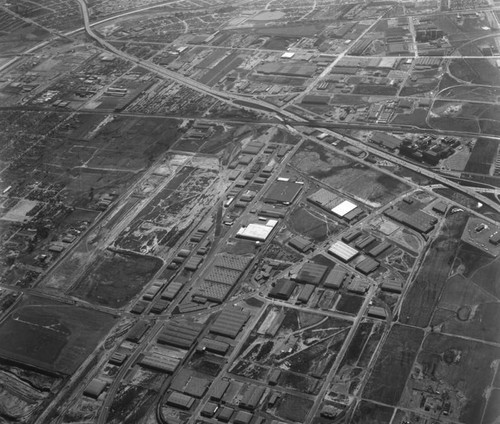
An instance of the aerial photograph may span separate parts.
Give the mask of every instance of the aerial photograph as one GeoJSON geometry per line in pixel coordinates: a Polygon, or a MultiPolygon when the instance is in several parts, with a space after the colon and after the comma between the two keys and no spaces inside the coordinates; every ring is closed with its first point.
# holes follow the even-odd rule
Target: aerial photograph
{"type": "Polygon", "coordinates": [[[0,0],[0,424],[500,424],[500,0],[0,0]]]}

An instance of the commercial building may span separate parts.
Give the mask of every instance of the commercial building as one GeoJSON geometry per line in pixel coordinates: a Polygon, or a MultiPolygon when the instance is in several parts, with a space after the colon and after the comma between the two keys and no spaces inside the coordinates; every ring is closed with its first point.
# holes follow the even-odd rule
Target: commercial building
{"type": "Polygon", "coordinates": [[[376,306],[370,306],[368,309],[368,316],[375,318],[384,319],[388,318],[387,317],[387,313],[386,310],[382,307],[376,306]]]}
{"type": "Polygon", "coordinates": [[[239,333],[242,329],[245,324],[248,320],[250,316],[248,312],[240,308],[235,307],[231,307],[224,310],[218,317],[210,329],[211,333],[217,334],[234,339],[239,333]]]}
{"type": "Polygon", "coordinates": [[[265,388],[260,386],[247,386],[246,390],[239,404],[240,407],[246,409],[251,410],[255,410],[262,397],[265,391],[265,388]]]}
{"type": "Polygon", "coordinates": [[[263,196],[263,201],[266,203],[279,203],[287,205],[292,203],[296,198],[302,189],[304,185],[295,182],[285,181],[275,181],[263,196]]]}
{"type": "Polygon", "coordinates": [[[383,242],[373,247],[367,252],[368,254],[369,255],[373,257],[377,257],[388,250],[392,245],[392,244],[386,241],[383,242]]]}
{"type": "Polygon", "coordinates": [[[365,258],[365,259],[360,262],[356,265],[355,269],[366,275],[367,275],[374,271],[379,267],[380,263],[372,258],[368,257],[365,258]]]}
{"type": "Polygon", "coordinates": [[[199,344],[197,348],[198,351],[205,351],[217,354],[224,356],[228,352],[230,345],[227,343],[207,338],[204,338],[199,344]]]}
{"type": "Polygon", "coordinates": [[[297,299],[298,302],[301,303],[305,304],[307,303],[314,292],[315,288],[315,285],[311,284],[307,284],[302,287],[302,288],[297,299]]]}
{"type": "Polygon", "coordinates": [[[386,149],[394,152],[401,146],[402,140],[390,134],[383,132],[374,132],[371,138],[371,142],[380,146],[386,149]]]}
{"type": "Polygon", "coordinates": [[[169,321],[159,335],[157,341],[160,343],[185,349],[189,349],[196,340],[200,333],[203,327],[201,324],[185,321],[169,321]]]}
{"type": "Polygon", "coordinates": [[[94,399],[97,399],[106,388],[108,383],[98,378],[94,378],[87,386],[85,390],[84,391],[84,395],[90,397],[94,399]]]}
{"type": "Polygon", "coordinates": [[[311,241],[303,237],[299,236],[295,236],[290,240],[288,244],[300,252],[305,253],[314,247],[311,241]]]}
{"type": "Polygon", "coordinates": [[[341,267],[339,266],[335,266],[326,277],[323,285],[327,288],[340,289],[347,275],[347,271],[341,267]]]}
{"type": "Polygon", "coordinates": [[[328,249],[328,253],[341,260],[345,262],[348,262],[358,255],[359,251],[343,242],[339,240],[332,244],[332,246],[328,249]]]}
{"type": "Polygon", "coordinates": [[[167,405],[177,408],[185,410],[189,410],[192,406],[194,403],[195,399],[190,396],[174,391],[169,396],[166,401],[167,405]]]}
{"type": "Polygon", "coordinates": [[[303,266],[298,273],[295,279],[298,282],[302,283],[306,283],[315,285],[319,285],[325,274],[328,270],[327,266],[310,262],[306,262],[303,266]]]}
{"type": "Polygon", "coordinates": [[[277,222],[276,220],[270,220],[264,225],[256,223],[252,223],[240,228],[237,233],[236,237],[250,240],[263,242],[266,241],[269,236],[273,230],[277,222]]]}
{"type": "Polygon", "coordinates": [[[228,388],[230,384],[228,381],[224,381],[222,380],[214,384],[211,388],[210,395],[210,399],[219,402],[228,388]]]}
{"type": "Polygon", "coordinates": [[[346,200],[341,203],[333,208],[332,208],[331,212],[336,215],[340,217],[343,217],[350,212],[354,210],[357,206],[357,205],[347,200],[346,200]]]}
{"type": "Polygon", "coordinates": [[[285,279],[280,279],[274,286],[269,293],[270,297],[284,300],[288,300],[292,294],[296,286],[296,285],[293,281],[285,279]]]}

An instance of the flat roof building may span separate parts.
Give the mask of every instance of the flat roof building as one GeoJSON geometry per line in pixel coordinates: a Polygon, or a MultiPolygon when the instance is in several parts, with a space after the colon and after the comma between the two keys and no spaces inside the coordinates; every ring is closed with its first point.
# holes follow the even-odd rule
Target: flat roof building
{"type": "Polygon", "coordinates": [[[319,285],[328,269],[328,267],[324,265],[308,262],[303,265],[303,266],[298,273],[295,279],[298,282],[319,285]]]}
{"type": "Polygon", "coordinates": [[[324,283],[324,287],[329,288],[339,289],[342,285],[344,280],[347,274],[347,271],[339,266],[335,266],[330,272],[325,279],[324,283]]]}
{"type": "Polygon", "coordinates": [[[177,408],[185,410],[189,410],[192,406],[193,405],[195,400],[190,396],[174,391],[169,396],[166,401],[167,405],[177,408]]]}
{"type": "Polygon", "coordinates": [[[330,254],[345,262],[348,262],[358,255],[359,251],[339,240],[332,244],[328,251],[330,254]]]}
{"type": "Polygon", "coordinates": [[[236,237],[241,238],[247,239],[257,241],[265,242],[273,230],[276,224],[276,220],[271,220],[265,225],[254,223],[249,224],[245,227],[241,227],[238,231],[236,237]]]}
{"type": "Polygon", "coordinates": [[[341,203],[333,208],[332,208],[331,212],[336,215],[340,217],[343,217],[357,207],[357,205],[347,200],[346,200],[341,203]]]}
{"type": "Polygon", "coordinates": [[[303,187],[303,184],[299,184],[295,182],[283,181],[275,181],[263,196],[263,201],[266,203],[279,203],[287,205],[292,203],[296,198],[303,187]]]}
{"type": "Polygon", "coordinates": [[[278,280],[275,285],[269,293],[270,297],[284,300],[288,300],[292,294],[296,286],[294,282],[286,279],[278,280]]]}

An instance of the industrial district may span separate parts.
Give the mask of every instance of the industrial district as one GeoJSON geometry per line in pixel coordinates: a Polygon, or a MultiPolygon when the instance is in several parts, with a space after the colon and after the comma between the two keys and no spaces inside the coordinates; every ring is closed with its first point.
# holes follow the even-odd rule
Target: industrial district
{"type": "Polygon", "coordinates": [[[0,1],[0,423],[59,424],[496,424],[500,423],[500,4],[498,0],[21,0],[0,1]]]}

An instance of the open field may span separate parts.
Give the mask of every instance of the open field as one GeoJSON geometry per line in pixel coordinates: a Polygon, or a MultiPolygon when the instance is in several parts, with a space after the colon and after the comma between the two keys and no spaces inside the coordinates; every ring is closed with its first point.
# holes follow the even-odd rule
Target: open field
{"type": "Polygon", "coordinates": [[[72,374],[92,352],[98,343],[111,328],[114,322],[115,318],[111,315],[34,296],[27,296],[0,326],[0,337],[4,340],[9,340],[9,343],[3,343],[0,349],[0,356],[10,361],[53,373],[72,374]]]}
{"type": "MultiPolygon", "coordinates": [[[[436,381],[441,384],[442,390],[447,392],[450,399],[458,398],[460,407],[458,411],[453,411],[453,415],[457,416],[459,421],[468,424],[476,424],[481,422],[481,418],[486,406],[486,402],[483,395],[484,391],[489,387],[493,378],[494,370],[492,363],[500,358],[500,349],[496,347],[460,338],[438,334],[430,334],[425,340],[421,352],[418,356],[417,361],[422,367],[424,381],[436,381]]],[[[490,400],[495,402],[495,396],[490,400]]]]}
{"type": "Polygon", "coordinates": [[[391,330],[384,344],[363,392],[363,397],[390,405],[397,405],[403,391],[419,347],[423,339],[424,335],[423,331],[415,328],[398,325],[394,325],[391,330]]]}
{"type": "Polygon", "coordinates": [[[328,237],[338,233],[344,229],[344,225],[340,224],[328,219],[323,212],[317,212],[303,207],[295,209],[288,220],[290,229],[315,241],[321,242],[327,239],[328,237]]]}
{"type": "Polygon", "coordinates": [[[410,188],[407,185],[387,175],[335,153],[318,144],[308,141],[302,145],[293,158],[291,163],[301,171],[340,191],[352,195],[370,205],[381,205],[387,203],[410,188]]]}
{"type": "Polygon", "coordinates": [[[80,279],[71,292],[71,294],[97,304],[118,308],[127,304],[149,281],[160,268],[163,263],[160,259],[131,254],[120,253],[111,251],[105,251],[96,261],[91,267],[89,273],[80,279]]]}
{"type": "Polygon", "coordinates": [[[431,244],[427,252],[423,263],[402,305],[400,319],[401,322],[420,327],[426,327],[429,323],[442,291],[447,280],[460,243],[460,236],[469,217],[464,213],[457,213],[455,214],[448,214],[443,228],[438,236],[431,244]]]}

